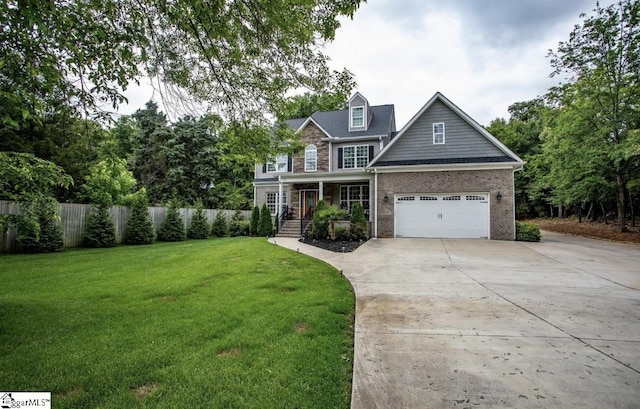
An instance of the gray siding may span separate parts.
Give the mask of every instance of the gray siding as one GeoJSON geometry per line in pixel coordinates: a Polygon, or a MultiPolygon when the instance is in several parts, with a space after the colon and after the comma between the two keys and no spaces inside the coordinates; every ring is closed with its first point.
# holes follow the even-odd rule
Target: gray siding
{"type": "Polygon", "coordinates": [[[381,160],[386,161],[399,161],[433,159],[474,158],[489,157],[501,157],[505,154],[453,111],[439,101],[435,101],[423,114],[393,145],[381,160]],[[433,145],[433,123],[445,122],[445,144],[433,145]]]}
{"type": "MultiPolygon", "coordinates": [[[[338,168],[338,148],[342,148],[347,146],[370,145],[374,147],[374,157],[377,156],[380,151],[380,145],[379,141],[375,140],[375,141],[369,140],[371,141],[355,142],[341,143],[339,144],[334,142],[332,145],[332,151],[331,155],[332,163],[332,172],[341,172],[356,171],[362,168],[348,169],[338,168]]],[[[373,158],[369,158],[370,162],[373,158]]]]}

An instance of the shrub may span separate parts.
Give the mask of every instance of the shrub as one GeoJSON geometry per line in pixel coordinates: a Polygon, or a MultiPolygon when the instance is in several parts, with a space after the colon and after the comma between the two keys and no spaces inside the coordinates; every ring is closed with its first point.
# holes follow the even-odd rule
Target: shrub
{"type": "Polygon", "coordinates": [[[184,222],[178,211],[178,204],[177,200],[172,200],[169,205],[166,217],[161,224],[158,233],[158,240],[171,242],[180,241],[185,239],[185,235],[184,222]]]}
{"type": "Polygon", "coordinates": [[[351,208],[350,224],[351,236],[354,240],[359,240],[365,238],[367,231],[367,222],[362,205],[359,203],[354,203],[351,208]]]}
{"type": "Polygon", "coordinates": [[[252,235],[256,235],[258,234],[258,230],[260,215],[260,210],[258,206],[254,206],[251,213],[250,220],[250,234],[252,235]]]}
{"type": "Polygon", "coordinates": [[[516,241],[539,242],[541,239],[541,234],[539,226],[535,224],[529,224],[516,221],[516,241]]]}
{"type": "Polygon", "coordinates": [[[127,223],[125,233],[125,243],[134,245],[147,244],[151,244],[154,240],[154,226],[148,211],[148,201],[146,191],[143,187],[140,191],[135,194],[131,204],[132,208],[132,214],[130,219],[127,223]]]}
{"type": "Polygon", "coordinates": [[[196,204],[196,210],[191,220],[187,233],[187,237],[191,239],[206,239],[209,233],[209,227],[207,219],[203,209],[202,201],[198,201],[196,204]]]}
{"type": "Polygon", "coordinates": [[[245,221],[245,217],[242,214],[240,210],[236,210],[230,221],[229,226],[229,232],[231,236],[244,236],[249,235],[250,226],[248,221],[245,221]]]}
{"type": "Polygon", "coordinates": [[[212,224],[211,231],[211,235],[215,237],[225,237],[228,233],[228,228],[225,216],[222,211],[217,211],[215,218],[212,224]]]}
{"type": "Polygon", "coordinates": [[[96,206],[88,218],[87,225],[83,238],[83,244],[85,247],[100,248],[113,247],[116,243],[115,226],[106,206],[96,206]]]}
{"type": "Polygon", "coordinates": [[[312,221],[312,225],[310,231],[311,237],[318,239],[326,239],[329,235],[329,220],[321,219],[320,216],[321,212],[327,208],[327,206],[324,200],[319,200],[317,203],[316,208],[313,215],[312,221]]]}
{"type": "Polygon", "coordinates": [[[26,253],[43,253],[60,251],[64,245],[62,228],[59,223],[59,218],[56,213],[57,202],[51,198],[44,198],[32,204],[30,210],[33,214],[31,218],[21,217],[16,218],[18,230],[18,245],[21,250],[26,253]]]}
{"type": "Polygon", "coordinates": [[[336,226],[335,229],[335,239],[338,240],[345,241],[349,241],[351,240],[351,236],[350,229],[346,227],[340,226],[336,226]]]}
{"type": "Polygon", "coordinates": [[[265,202],[262,207],[260,211],[260,215],[258,227],[258,235],[268,237],[273,235],[273,225],[270,212],[265,202]]]}
{"type": "Polygon", "coordinates": [[[317,216],[320,221],[329,222],[329,235],[331,240],[336,240],[335,221],[344,219],[346,215],[346,210],[341,209],[334,205],[325,208],[318,212],[318,216],[317,216]]]}

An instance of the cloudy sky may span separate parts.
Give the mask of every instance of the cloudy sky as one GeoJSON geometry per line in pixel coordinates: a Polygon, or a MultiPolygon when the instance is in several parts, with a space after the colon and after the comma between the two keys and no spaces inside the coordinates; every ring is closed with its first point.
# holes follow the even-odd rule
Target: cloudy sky
{"type": "MultiPolygon", "coordinates": [[[[546,56],[549,49],[555,49],[559,41],[567,40],[574,25],[581,21],[580,13],[592,14],[597,0],[371,0],[362,4],[352,19],[343,19],[334,41],[326,46],[326,53],[331,59],[331,68],[341,70],[344,66],[354,73],[360,91],[372,105],[394,103],[396,111],[396,122],[399,129],[420,109],[434,93],[439,91],[484,126],[497,117],[508,117],[507,107],[515,102],[533,99],[558,82],[557,78],[548,78],[552,69],[546,56]]],[[[130,93],[130,105],[121,109],[120,113],[128,113],[142,107],[151,94],[137,90],[130,93]]],[[[600,2],[603,7],[616,0],[605,0],[600,2]]]]}

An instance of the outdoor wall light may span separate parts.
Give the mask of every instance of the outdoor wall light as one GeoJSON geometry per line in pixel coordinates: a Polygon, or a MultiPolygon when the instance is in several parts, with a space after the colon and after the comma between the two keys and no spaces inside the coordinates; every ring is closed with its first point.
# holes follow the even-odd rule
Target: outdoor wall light
{"type": "Polygon", "coordinates": [[[500,191],[498,192],[496,197],[497,201],[501,201],[502,199],[502,195],[500,191]]]}
{"type": "Polygon", "coordinates": [[[389,198],[387,194],[385,192],[384,198],[383,196],[383,200],[386,204],[389,200],[389,198]]]}

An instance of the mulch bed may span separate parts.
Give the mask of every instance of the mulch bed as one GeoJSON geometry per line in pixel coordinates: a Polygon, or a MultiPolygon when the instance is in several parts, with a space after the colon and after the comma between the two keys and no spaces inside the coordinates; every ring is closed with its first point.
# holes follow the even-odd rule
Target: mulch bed
{"type": "Polygon", "coordinates": [[[640,227],[636,227],[628,226],[629,232],[622,233],[618,231],[619,226],[611,222],[607,224],[600,221],[593,222],[588,220],[583,220],[580,224],[577,218],[552,219],[538,219],[526,221],[526,222],[535,223],[543,230],[607,240],[616,242],[633,243],[640,244],[640,227]]]}
{"type": "Polygon", "coordinates": [[[349,241],[321,239],[306,239],[304,238],[299,240],[300,242],[334,252],[345,253],[354,251],[367,241],[366,240],[354,241],[349,241]]]}

